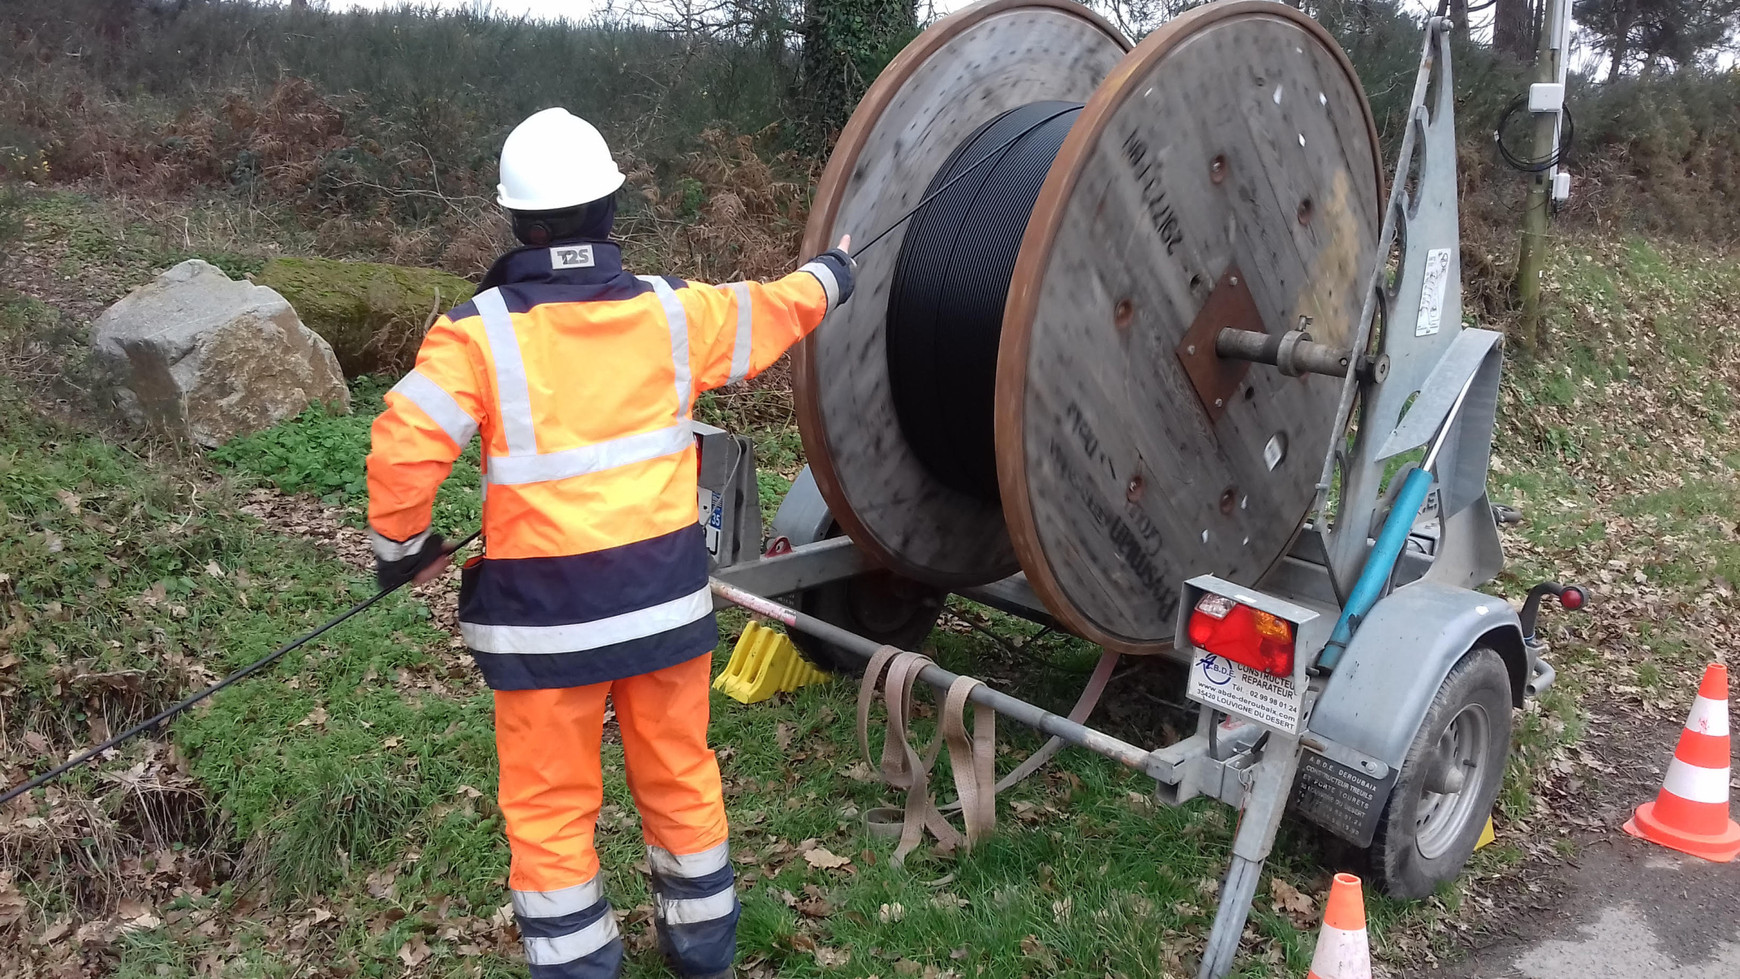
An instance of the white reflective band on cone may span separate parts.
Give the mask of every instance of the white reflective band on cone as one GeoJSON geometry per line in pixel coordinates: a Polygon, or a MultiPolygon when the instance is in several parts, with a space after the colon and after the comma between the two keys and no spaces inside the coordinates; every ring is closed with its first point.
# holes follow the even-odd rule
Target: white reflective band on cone
{"type": "Polygon", "coordinates": [[[1371,979],[1370,956],[1366,930],[1348,931],[1325,924],[1321,929],[1309,972],[1314,979],[1371,979]]]}
{"type": "Polygon", "coordinates": [[[1712,804],[1726,804],[1729,800],[1730,769],[1726,767],[1718,769],[1692,765],[1676,757],[1671,762],[1664,781],[1664,791],[1690,802],[1712,804]]]}
{"type": "Polygon", "coordinates": [[[573,961],[597,952],[620,935],[614,915],[607,911],[599,920],[573,933],[552,938],[530,937],[522,938],[527,960],[532,965],[554,966],[573,961]]]}
{"type": "Polygon", "coordinates": [[[1726,700],[1714,701],[1697,696],[1685,726],[1687,730],[1706,735],[1720,737],[1729,736],[1729,726],[1726,700]]]}

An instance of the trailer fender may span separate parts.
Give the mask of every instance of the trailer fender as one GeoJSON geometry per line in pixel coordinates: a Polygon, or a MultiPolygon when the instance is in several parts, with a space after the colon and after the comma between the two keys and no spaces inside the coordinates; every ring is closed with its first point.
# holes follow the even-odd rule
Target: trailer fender
{"type": "Polygon", "coordinates": [[[1440,685],[1456,662],[1473,646],[1486,645],[1500,654],[1509,669],[1513,704],[1521,707],[1529,666],[1518,615],[1505,599],[1429,581],[1420,581],[1397,589],[1380,601],[1365,618],[1327,682],[1311,714],[1308,731],[1399,768],[1440,685]]]}
{"type": "Polygon", "coordinates": [[[775,542],[782,538],[792,547],[816,542],[830,536],[834,531],[834,523],[825,500],[810,468],[807,464],[796,477],[777,510],[773,522],[771,538],[775,542]]]}
{"type": "MultiPolygon", "coordinates": [[[[800,611],[879,642],[907,649],[918,649],[935,625],[949,593],[879,568],[853,576],[806,589],[789,599],[800,611]]],[[[768,550],[770,554],[837,536],[841,533],[808,465],[802,468],[775,514],[768,550]]],[[[864,668],[862,659],[825,641],[794,631],[790,635],[798,650],[813,663],[835,673],[858,673],[864,668]]]]}

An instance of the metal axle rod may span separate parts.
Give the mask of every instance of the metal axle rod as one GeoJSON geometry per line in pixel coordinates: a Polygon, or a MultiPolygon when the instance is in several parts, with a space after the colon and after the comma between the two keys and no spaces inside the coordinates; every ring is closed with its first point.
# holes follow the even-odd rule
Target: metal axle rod
{"type": "MultiPolygon", "coordinates": [[[[1228,328],[1220,330],[1215,339],[1216,354],[1222,358],[1248,361],[1276,366],[1285,376],[1296,376],[1309,373],[1345,378],[1351,368],[1348,352],[1313,341],[1308,333],[1298,330],[1274,334],[1228,328]]],[[[1381,382],[1388,369],[1387,357],[1380,357],[1369,364],[1362,363],[1358,369],[1361,374],[1381,382]]]]}
{"type": "MultiPolygon", "coordinates": [[[[1151,752],[1090,728],[982,684],[973,688],[969,695],[970,701],[990,707],[999,714],[1140,771],[1146,771],[1151,752]]],[[[804,613],[713,578],[709,585],[716,596],[760,615],[777,620],[787,626],[838,646],[867,661],[881,647],[873,641],[804,613]]],[[[959,676],[932,664],[920,671],[919,678],[938,690],[946,690],[959,676]]]]}

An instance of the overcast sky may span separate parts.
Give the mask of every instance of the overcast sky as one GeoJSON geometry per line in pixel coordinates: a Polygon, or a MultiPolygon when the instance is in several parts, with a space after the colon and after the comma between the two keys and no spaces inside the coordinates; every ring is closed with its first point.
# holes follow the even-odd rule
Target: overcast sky
{"type": "MultiPolygon", "coordinates": [[[[429,0],[416,5],[458,10],[475,9],[511,16],[515,16],[528,13],[539,18],[577,17],[582,18],[604,5],[594,0],[429,0]]],[[[366,9],[394,8],[403,5],[404,0],[328,0],[326,5],[331,9],[359,8],[366,9]]]]}
{"type": "MultiPolygon", "coordinates": [[[[606,0],[412,0],[418,5],[458,10],[475,9],[510,16],[529,14],[538,18],[552,18],[565,17],[582,19],[606,6],[606,0]]],[[[332,9],[356,8],[367,9],[394,8],[402,5],[406,0],[327,0],[326,6],[332,9]]],[[[935,0],[938,12],[948,12],[968,4],[972,0],[935,0]]]]}

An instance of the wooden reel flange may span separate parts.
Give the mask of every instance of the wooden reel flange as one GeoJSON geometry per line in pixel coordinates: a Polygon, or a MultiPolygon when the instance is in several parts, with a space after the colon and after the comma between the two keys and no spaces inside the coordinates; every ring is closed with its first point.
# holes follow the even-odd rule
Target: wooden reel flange
{"type": "MultiPolygon", "coordinates": [[[[990,0],[946,17],[909,44],[878,77],[843,131],[817,190],[803,246],[812,253],[830,247],[844,230],[864,241],[918,204],[934,174],[960,143],[984,123],[1007,110],[1044,99],[1085,102],[1128,50],[1128,42],[1098,16],[1070,0],[990,0]]],[[[885,318],[896,256],[906,224],[861,259],[855,296],[794,352],[794,387],[805,454],[831,511],[847,534],[880,563],[912,578],[945,587],[986,583],[1020,570],[1000,506],[951,490],[925,468],[902,437],[891,392],[886,352],[885,318]]]]}
{"type": "Polygon", "coordinates": [[[1217,358],[1213,339],[1222,327],[1278,333],[1303,327],[1320,343],[1346,345],[1364,297],[1359,280],[1375,259],[1383,176],[1370,111],[1348,59],[1316,23],[1292,8],[1260,0],[1208,4],[1170,22],[1132,51],[1103,20],[1071,2],[990,0],[946,18],[919,37],[881,75],[847,127],[824,175],[806,233],[806,250],[821,250],[846,231],[862,241],[913,208],[945,158],[980,125],[1014,107],[1045,100],[1086,102],[1044,179],[1016,259],[995,358],[995,453],[1000,504],[956,492],[932,476],[907,445],[895,417],[885,350],[889,285],[899,241],[891,240],[863,258],[856,296],[796,351],[795,389],[806,452],[832,514],[877,561],[940,588],[980,584],[1022,569],[1048,609],[1073,631],[1113,649],[1148,654],[1170,646],[1179,584],[1202,572],[1252,584],[1286,553],[1311,502],[1333,420],[1340,383],[1217,358]]]}

